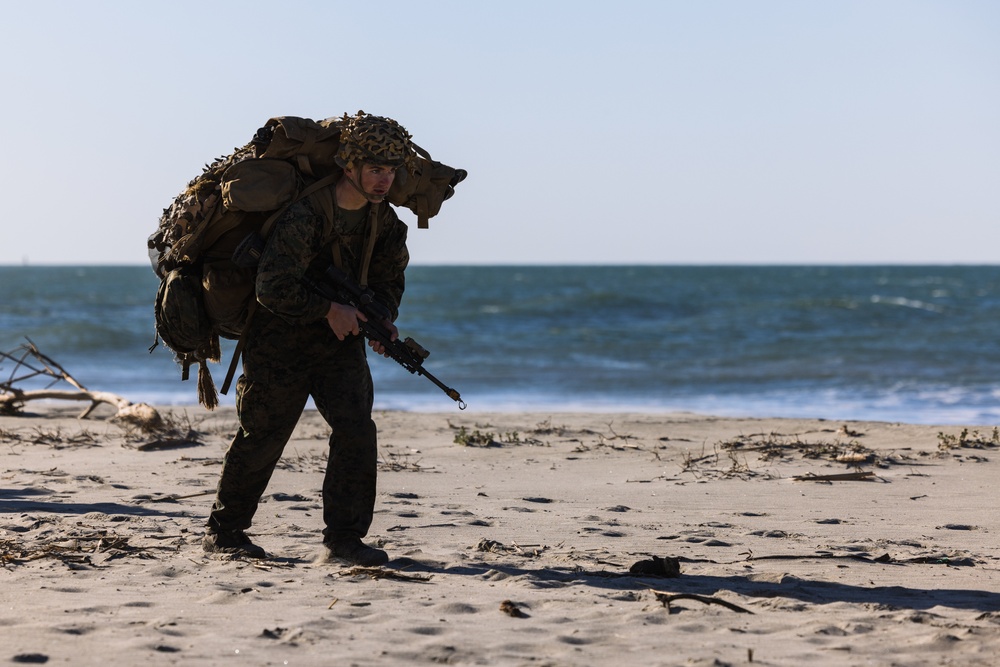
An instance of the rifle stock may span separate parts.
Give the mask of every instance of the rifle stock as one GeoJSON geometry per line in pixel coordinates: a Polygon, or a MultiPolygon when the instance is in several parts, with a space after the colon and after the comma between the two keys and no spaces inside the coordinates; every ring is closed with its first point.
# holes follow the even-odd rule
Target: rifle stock
{"type": "Polygon", "coordinates": [[[429,356],[429,352],[408,336],[403,341],[393,340],[389,329],[382,323],[391,319],[391,312],[375,299],[371,289],[364,288],[336,266],[330,264],[321,282],[307,277],[303,280],[309,288],[324,297],[336,302],[353,306],[366,315],[367,321],[359,321],[360,330],[366,338],[379,342],[385,350],[387,355],[411,373],[425,377],[442,390],[445,394],[458,403],[460,409],[464,410],[467,406],[456,389],[450,388],[423,367],[423,361],[429,356]]]}

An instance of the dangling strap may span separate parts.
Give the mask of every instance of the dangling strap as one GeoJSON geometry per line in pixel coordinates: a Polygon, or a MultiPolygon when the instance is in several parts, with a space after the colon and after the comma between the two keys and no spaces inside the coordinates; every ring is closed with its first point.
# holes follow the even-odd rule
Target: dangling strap
{"type": "Polygon", "coordinates": [[[212,411],[218,406],[218,397],[210,371],[205,360],[199,360],[198,385],[198,389],[199,403],[203,405],[207,410],[212,411]]]}
{"type": "MultiPolygon", "coordinates": [[[[246,336],[241,335],[237,343],[223,384],[220,390],[221,394],[226,395],[231,385],[239,361],[245,346],[246,336]]],[[[248,329],[259,304],[255,297],[249,302],[247,317],[243,329],[244,334],[248,329]]]]}
{"type": "Polygon", "coordinates": [[[426,192],[429,188],[433,163],[431,156],[427,151],[415,144],[411,144],[414,150],[427,161],[422,171],[415,191],[418,222],[418,229],[427,229],[429,226],[428,222],[430,217],[429,204],[426,194],[416,194],[426,192]]]}

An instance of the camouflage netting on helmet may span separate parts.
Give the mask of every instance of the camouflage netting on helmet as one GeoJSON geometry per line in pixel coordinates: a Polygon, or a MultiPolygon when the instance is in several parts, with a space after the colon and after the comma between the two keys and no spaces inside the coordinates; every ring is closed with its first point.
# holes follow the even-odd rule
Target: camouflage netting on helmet
{"type": "Polygon", "coordinates": [[[360,110],[352,117],[345,114],[341,119],[340,151],[337,156],[337,162],[342,168],[351,169],[358,167],[363,163],[367,163],[397,167],[410,166],[414,153],[409,133],[399,123],[392,119],[368,114],[360,110]]]}

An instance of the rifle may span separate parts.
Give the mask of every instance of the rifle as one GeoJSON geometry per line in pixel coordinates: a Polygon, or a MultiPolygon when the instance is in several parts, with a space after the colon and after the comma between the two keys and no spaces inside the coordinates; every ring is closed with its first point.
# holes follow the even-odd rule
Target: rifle
{"type": "Polygon", "coordinates": [[[464,410],[467,406],[457,390],[448,387],[423,367],[423,361],[429,356],[429,352],[409,336],[402,341],[392,339],[390,331],[384,326],[383,322],[391,319],[391,313],[385,306],[375,300],[375,294],[371,290],[360,285],[346,273],[334,265],[330,265],[326,270],[322,281],[306,277],[302,281],[317,294],[336,302],[353,306],[366,315],[367,321],[358,320],[360,329],[365,338],[381,343],[387,355],[412,374],[417,374],[425,377],[441,389],[447,395],[458,403],[460,409],[464,410]]]}

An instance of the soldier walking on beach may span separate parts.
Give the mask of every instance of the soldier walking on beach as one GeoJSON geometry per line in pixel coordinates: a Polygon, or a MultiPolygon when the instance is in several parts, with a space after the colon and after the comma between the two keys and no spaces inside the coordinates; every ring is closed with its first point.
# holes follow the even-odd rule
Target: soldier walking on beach
{"type": "MultiPolygon", "coordinates": [[[[226,455],[203,546],[209,552],[266,558],[266,552],[246,535],[264,491],[309,397],[331,428],[328,462],[322,489],[327,557],[369,567],[389,561],[386,552],[363,543],[372,521],[376,494],[377,456],[376,426],[372,418],[373,385],[359,324],[366,316],[351,306],[332,302],[308,290],[302,278],[320,275],[332,261],[370,288],[395,319],[404,289],[404,272],[409,258],[406,245],[407,227],[384,200],[398,170],[413,158],[410,136],[395,120],[360,113],[344,119],[337,162],[344,170],[341,179],[324,195],[333,199],[332,229],[315,194],[292,205],[276,223],[260,259],[256,281],[256,295],[260,306],[247,327],[236,396],[239,428],[226,455]]],[[[378,353],[385,351],[374,340],[370,345],[378,353]]],[[[388,320],[385,324],[395,336],[397,328],[388,320]]]]}

